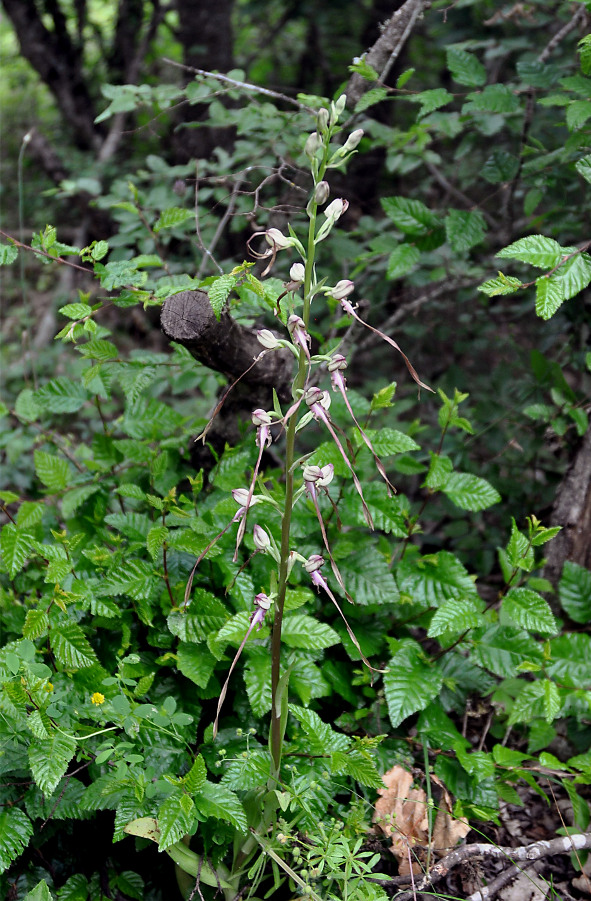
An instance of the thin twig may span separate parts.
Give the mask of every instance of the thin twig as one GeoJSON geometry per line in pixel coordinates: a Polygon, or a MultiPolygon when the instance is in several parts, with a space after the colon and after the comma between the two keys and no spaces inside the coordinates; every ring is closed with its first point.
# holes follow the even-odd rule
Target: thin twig
{"type": "Polygon", "coordinates": [[[244,180],[244,176],[241,174],[236,177],[228,205],[222,217],[218,223],[215,233],[209,246],[205,251],[197,275],[198,279],[202,277],[208,259],[214,259],[213,254],[219,240],[229,220],[233,214],[235,208],[240,187],[244,180]]]}

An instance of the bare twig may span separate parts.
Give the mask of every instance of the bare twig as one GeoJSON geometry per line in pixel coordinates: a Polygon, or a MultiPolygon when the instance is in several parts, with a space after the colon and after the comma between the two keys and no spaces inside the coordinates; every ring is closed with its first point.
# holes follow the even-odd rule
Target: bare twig
{"type": "Polygon", "coordinates": [[[235,180],[233,189],[226,209],[223,216],[218,223],[215,233],[208,248],[204,250],[204,254],[196,277],[201,278],[209,259],[214,259],[213,254],[219,240],[229,220],[233,214],[240,188],[244,180],[244,176],[240,173],[235,180]]]}

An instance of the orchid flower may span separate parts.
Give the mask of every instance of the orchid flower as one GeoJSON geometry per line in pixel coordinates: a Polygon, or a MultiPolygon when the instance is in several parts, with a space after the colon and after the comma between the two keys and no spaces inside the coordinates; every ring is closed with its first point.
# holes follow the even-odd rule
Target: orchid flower
{"type": "Polygon", "coordinates": [[[326,592],[336,608],[344,623],[348,634],[358,651],[364,663],[371,672],[384,672],[371,666],[364,654],[355,635],[348,622],[339,604],[320,571],[325,562],[323,557],[318,554],[312,554],[304,563],[304,568],[310,576],[312,582],[317,588],[321,588],[326,592]]]}
{"type": "Polygon", "coordinates": [[[360,483],[350,461],[339,440],[329,415],[328,410],[330,403],[330,396],[327,391],[322,391],[318,387],[314,386],[308,389],[304,396],[306,401],[315,419],[323,422],[329,431],[341,455],[352,475],[355,487],[361,499],[364,513],[367,524],[372,530],[374,527],[373,521],[365,501],[360,483]]]}
{"type": "Polygon", "coordinates": [[[372,454],[378,470],[380,474],[386,483],[389,497],[397,491],[387,477],[384,467],[373,446],[370,440],[357,420],[348,399],[346,385],[346,380],[342,373],[347,366],[346,358],[341,354],[336,353],[332,358],[327,367],[331,375],[331,382],[334,390],[340,392],[351,416],[364,442],[372,454]]]}
{"type": "Polygon", "coordinates": [[[254,597],[255,610],[251,615],[250,620],[250,624],[233,660],[229,670],[228,675],[219,696],[215,721],[213,727],[213,739],[217,734],[219,717],[223,703],[225,699],[231,675],[240,657],[246,643],[249,637],[255,628],[259,630],[263,623],[266,614],[272,603],[272,598],[263,593],[259,593],[254,597]]]}
{"type": "Polygon", "coordinates": [[[270,257],[269,263],[265,269],[261,274],[263,277],[267,275],[271,269],[275,261],[277,253],[281,250],[293,247],[304,257],[305,253],[304,248],[300,241],[295,237],[289,237],[285,235],[277,228],[270,228],[264,231],[257,231],[247,240],[247,245],[252,256],[258,259],[266,259],[270,257]],[[264,236],[269,248],[262,252],[253,250],[250,243],[257,237],[264,236]]]}
{"type": "Polygon", "coordinates": [[[344,311],[362,325],[378,335],[400,353],[404,360],[408,370],[414,381],[421,387],[433,393],[433,389],[421,381],[416,371],[408,358],[394,340],[359,317],[355,309],[347,299],[354,289],[354,285],[351,280],[345,279],[340,281],[331,289],[325,289],[328,294],[339,301],[344,311]]]}
{"type": "Polygon", "coordinates": [[[310,347],[311,339],[309,334],[306,329],[305,324],[302,318],[295,314],[293,314],[288,317],[287,326],[290,333],[294,345],[302,349],[310,365],[310,347]]]}
{"type": "Polygon", "coordinates": [[[245,512],[239,526],[233,562],[237,562],[238,551],[246,530],[246,521],[248,512],[254,492],[254,488],[256,483],[264,450],[271,444],[272,438],[270,427],[272,423],[272,418],[270,414],[261,409],[257,409],[252,414],[252,422],[257,428],[256,441],[259,451],[250,486],[247,495],[245,505],[245,512]]]}

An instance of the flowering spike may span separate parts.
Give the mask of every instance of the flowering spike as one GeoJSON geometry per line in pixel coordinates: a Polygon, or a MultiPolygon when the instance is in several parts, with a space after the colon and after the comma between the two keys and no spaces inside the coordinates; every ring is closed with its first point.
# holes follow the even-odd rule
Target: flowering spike
{"type": "Polygon", "coordinates": [[[241,520],[239,525],[233,562],[237,561],[239,548],[245,533],[248,510],[251,505],[263,453],[266,447],[270,445],[272,441],[272,437],[270,427],[272,420],[271,416],[265,411],[261,409],[257,409],[252,414],[252,422],[257,428],[256,441],[259,451],[256,463],[253,471],[253,475],[244,506],[244,515],[241,520]]]}
{"type": "Polygon", "coordinates": [[[360,483],[351,463],[341,444],[333,427],[328,412],[328,407],[330,404],[330,396],[327,391],[322,391],[316,386],[309,388],[305,396],[306,401],[315,419],[322,421],[329,431],[341,455],[352,475],[355,487],[359,495],[361,500],[366,521],[369,527],[373,530],[374,526],[371,515],[365,501],[360,483]]]}
{"type": "Polygon", "coordinates": [[[348,399],[346,388],[346,380],[342,373],[347,366],[347,362],[345,358],[342,354],[334,354],[327,367],[331,375],[331,382],[334,390],[338,390],[342,396],[349,412],[364,442],[372,454],[378,471],[385,482],[387,486],[389,496],[397,491],[388,479],[385,469],[370,440],[356,418],[348,399]]]}
{"type": "Polygon", "coordinates": [[[246,643],[254,628],[260,629],[262,625],[266,612],[270,609],[272,599],[263,593],[259,593],[254,599],[256,609],[250,617],[250,624],[232,662],[225,682],[219,696],[215,720],[213,727],[213,739],[217,734],[219,717],[227,692],[231,675],[240,657],[246,643]]]}
{"type": "MultiPolygon", "coordinates": [[[[416,371],[408,358],[394,340],[379,330],[373,327],[359,317],[350,302],[342,297],[337,297],[346,313],[352,316],[361,324],[379,336],[399,352],[403,358],[410,374],[413,379],[419,386],[435,394],[433,389],[421,381],[416,371]]],[[[333,291],[331,296],[335,296],[333,291]]]]}

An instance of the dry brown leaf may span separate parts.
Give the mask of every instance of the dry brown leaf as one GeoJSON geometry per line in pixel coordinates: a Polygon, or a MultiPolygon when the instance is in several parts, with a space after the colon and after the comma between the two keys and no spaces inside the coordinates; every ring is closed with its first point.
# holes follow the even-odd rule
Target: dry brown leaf
{"type": "MultiPolygon", "coordinates": [[[[428,847],[429,841],[427,796],[422,789],[411,789],[413,775],[397,764],[382,776],[386,788],[378,790],[379,798],[376,803],[373,821],[380,830],[392,840],[391,852],[397,857],[400,875],[410,875],[410,858],[413,857],[412,870],[414,874],[422,871],[417,853],[417,849],[428,847]]],[[[431,780],[441,788],[442,795],[434,826],[431,844],[431,849],[442,855],[455,846],[458,840],[464,837],[470,829],[466,820],[455,820],[451,815],[451,798],[438,778],[431,775],[431,780]]]]}

